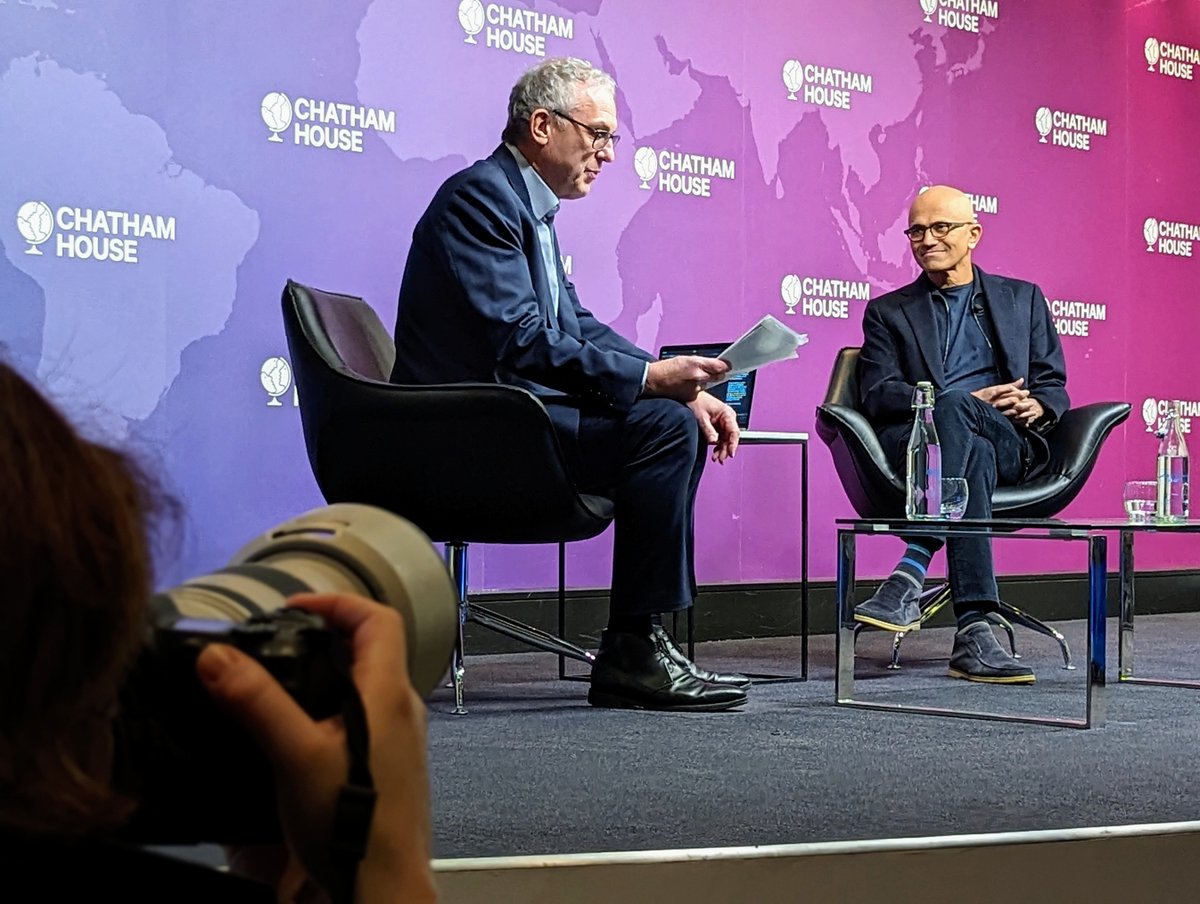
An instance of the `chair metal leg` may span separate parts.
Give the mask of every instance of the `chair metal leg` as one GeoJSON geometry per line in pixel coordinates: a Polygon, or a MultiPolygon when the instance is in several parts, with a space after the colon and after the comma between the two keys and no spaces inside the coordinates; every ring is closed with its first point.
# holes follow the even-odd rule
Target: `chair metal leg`
{"type": "Polygon", "coordinates": [[[1012,625],[1003,615],[998,612],[989,612],[985,614],[986,620],[992,624],[1003,628],[1007,635],[1011,654],[1014,659],[1020,660],[1022,657],[1017,649],[1015,632],[1012,625]]]}
{"type": "MultiPolygon", "coordinates": [[[[922,591],[919,600],[921,611],[921,625],[936,615],[951,599],[951,595],[948,584],[943,583],[922,591]]],[[[900,646],[904,639],[910,631],[901,631],[894,634],[891,660],[887,668],[892,671],[901,669],[900,660],[900,646]]]]}
{"type": "Polygon", "coordinates": [[[447,543],[444,547],[445,555],[451,578],[458,594],[458,611],[459,619],[456,640],[452,658],[451,678],[455,696],[454,714],[467,714],[464,704],[465,684],[465,659],[464,626],[471,615],[467,595],[467,543],[447,543]]]}
{"type": "Polygon", "coordinates": [[[891,660],[887,666],[887,670],[901,670],[900,659],[900,645],[909,632],[907,631],[900,631],[893,635],[891,660]]]}
{"type": "MultiPolygon", "coordinates": [[[[452,681],[455,692],[455,714],[465,714],[464,698],[465,686],[465,648],[463,634],[465,623],[471,621],[510,638],[548,652],[557,654],[560,662],[560,678],[564,672],[564,656],[591,665],[595,659],[594,654],[566,641],[561,637],[523,623],[490,609],[470,604],[468,596],[467,543],[445,543],[445,554],[450,574],[459,596],[459,619],[458,634],[452,660],[452,681]]],[[[560,617],[559,631],[561,636],[565,602],[565,554],[560,543],[560,582],[559,595],[560,617]]]]}
{"type": "Polygon", "coordinates": [[[1063,670],[1076,670],[1068,643],[1062,634],[1051,626],[1024,611],[1000,600],[999,605],[1000,614],[1010,621],[1023,626],[1038,633],[1056,640],[1060,647],[1064,662],[1063,670]]]}
{"type": "Polygon", "coordinates": [[[591,665],[595,659],[594,655],[550,633],[518,621],[495,611],[474,604],[469,611],[469,619],[477,624],[518,641],[528,644],[542,650],[570,658],[591,665]]]}

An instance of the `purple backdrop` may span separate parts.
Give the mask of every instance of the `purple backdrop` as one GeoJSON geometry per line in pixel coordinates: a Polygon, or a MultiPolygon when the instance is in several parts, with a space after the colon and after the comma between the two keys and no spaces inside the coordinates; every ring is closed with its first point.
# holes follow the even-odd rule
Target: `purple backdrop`
{"type": "MultiPolygon", "coordinates": [[[[585,304],[642,345],[730,339],[768,312],[811,337],[800,358],[760,373],[755,428],[810,431],[836,349],[860,342],[863,299],[909,281],[916,273],[901,231],[908,201],[922,185],[949,181],[974,195],[985,230],[977,261],[987,269],[1037,281],[1046,290],[1064,341],[1074,402],[1128,399],[1136,413],[1105,449],[1096,472],[1070,513],[1117,516],[1123,479],[1151,475],[1156,445],[1148,426],[1171,399],[1200,415],[1188,289],[1200,273],[1194,118],[1200,108],[1200,12],[1190,0],[1014,3],[988,0],[766,0],[682,5],[664,0],[350,1],[301,12],[291,2],[0,3],[0,342],[94,432],[139,446],[187,505],[184,546],[166,581],[218,566],[249,536],[320,501],[304,453],[277,303],[285,278],[366,297],[390,325],[410,230],[439,182],[496,145],[509,85],[539,53],[583,55],[613,72],[620,86],[621,154],[585,203],[568,205],[558,220],[564,254],[585,304]]],[[[786,448],[747,448],[725,468],[711,467],[700,492],[697,544],[702,582],[797,580],[799,572],[799,451],[786,448]]],[[[833,518],[850,514],[827,454],[814,435],[810,492],[812,577],[833,577],[833,518]]],[[[488,549],[473,557],[473,585],[484,590],[551,586],[554,549],[488,549]]],[[[1009,573],[1077,570],[1077,557],[1053,544],[1031,562],[1027,544],[999,544],[998,563],[1009,573]]],[[[607,584],[609,541],[604,537],[572,547],[569,578],[576,587],[607,584]]],[[[1141,568],[1196,567],[1200,557],[1184,540],[1159,539],[1138,553],[1141,568]]],[[[859,554],[864,574],[890,568],[895,548],[868,543],[859,554]]]]}

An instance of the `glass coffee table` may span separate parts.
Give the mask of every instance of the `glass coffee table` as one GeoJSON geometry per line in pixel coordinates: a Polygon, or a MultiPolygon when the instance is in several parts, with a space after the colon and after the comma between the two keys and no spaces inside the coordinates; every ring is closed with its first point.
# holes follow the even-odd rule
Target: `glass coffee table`
{"type": "Polygon", "coordinates": [[[915,521],[897,519],[838,519],[837,608],[835,700],[838,705],[870,709],[1061,726],[1086,729],[1104,726],[1108,534],[1116,530],[1122,534],[1122,602],[1129,587],[1129,655],[1132,669],[1132,534],[1146,528],[1177,530],[1156,525],[1138,525],[1116,520],[1054,519],[979,519],[915,521]],[[997,541],[1010,539],[1073,541],[1087,544],[1088,588],[1086,604],[1087,634],[1084,711],[1081,718],[993,712],[864,700],[855,697],[855,555],[859,535],[894,536],[916,533],[943,538],[966,535],[986,535],[997,541]],[[1126,571],[1125,544],[1128,543],[1128,575],[1126,571]]]}

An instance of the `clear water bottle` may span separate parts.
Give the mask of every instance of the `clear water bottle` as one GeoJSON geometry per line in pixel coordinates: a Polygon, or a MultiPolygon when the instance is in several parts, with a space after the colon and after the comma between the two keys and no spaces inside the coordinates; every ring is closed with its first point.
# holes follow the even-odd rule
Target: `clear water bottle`
{"type": "Polygon", "coordinates": [[[1189,459],[1187,447],[1180,421],[1179,401],[1174,401],[1159,432],[1160,441],[1157,459],[1157,491],[1156,516],[1158,520],[1170,522],[1186,521],[1189,517],[1189,459]]]}
{"type": "Polygon", "coordinates": [[[912,406],[915,412],[913,428],[907,449],[906,466],[906,518],[911,519],[937,519],[941,517],[941,466],[940,447],[934,420],[934,391],[931,382],[918,382],[913,396],[912,406]]]}

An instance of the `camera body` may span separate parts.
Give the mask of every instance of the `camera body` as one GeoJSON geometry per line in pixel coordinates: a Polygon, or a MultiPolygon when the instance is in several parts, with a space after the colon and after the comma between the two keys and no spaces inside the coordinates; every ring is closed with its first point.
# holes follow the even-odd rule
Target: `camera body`
{"type": "Polygon", "coordinates": [[[196,659],[202,649],[211,643],[223,643],[234,647],[258,661],[289,693],[313,719],[322,719],[340,713],[347,694],[353,692],[349,675],[351,656],[347,641],[341,634],[326,628],[322,618],[298,608],[288,608],[253,616],[244,622],[182,617],[154,628],[153,649],[163,676],[169,680],[193,680],[196,659]]]}
{"type": "Polygon", "coordinates": [[[269,762],[250,736],[218,709],[196,677],[196,659],[203,648],[212,643],[228,643],[259,662],[315,720],[339,714],[348,695],[355,693],[350,676],[351,653],[346,638],[327,628],[320,617],[299,609],[281,609],[236,623],[223,620],[182,617],[156,626],[123,691],[115,729],[117,770],[114,785],[138,801],[138,809],[121,834],[129,841],[180,845],[212,840],[230,844],[267,844],[280,842],[273,777],[269,762]]]}

